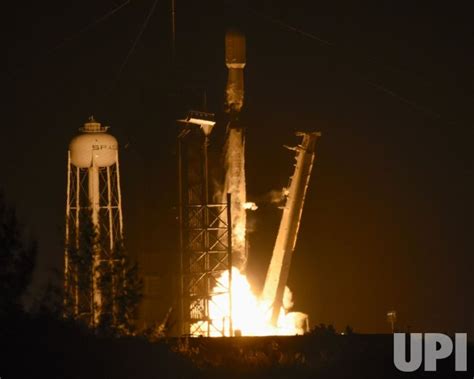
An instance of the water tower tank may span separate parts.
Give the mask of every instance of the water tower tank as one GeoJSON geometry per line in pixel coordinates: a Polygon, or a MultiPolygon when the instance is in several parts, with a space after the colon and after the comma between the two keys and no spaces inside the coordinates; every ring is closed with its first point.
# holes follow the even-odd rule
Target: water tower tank
{"type": "Polygon", "coordinates": [[[93,163],[99,167],[108,167],[113,165],[116,161],[118,143],[115,137],[107,133],[107,127],[103,127],[91,117],[80,130],[82,133],[73,138],[69,146],[71,162],[74,166],[81,168],[91,168],[93,163]]]}

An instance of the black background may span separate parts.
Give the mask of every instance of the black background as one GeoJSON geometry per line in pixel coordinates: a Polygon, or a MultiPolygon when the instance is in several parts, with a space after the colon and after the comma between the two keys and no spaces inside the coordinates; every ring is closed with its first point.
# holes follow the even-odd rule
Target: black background
{"type": "MultiPolygon", "coordinates": [[[[298,130],[318,130],[322,132],[289,281],[298,310],[309,313],[311,323],[334,323],[339,330],[349,323],[359,332],[387,332],[386,311],[397,309],[401,326],[413,330],[474,333],[472,296],[473,244],[472,160],[473,96],[472,13],[465,2],[399,1],[367,2],[211,1],[177,1],[177,64],[171,65],[169,2],[159,0],[147,28],[122,70],[121,66],[154,0],[133,1],[102,22],[93,22],[117,6],[119,1],[77,1],[16,2],[5,7],[7,68],[3,73],[6,100],[0,142],[0,183],[34,236],[40,240],[40,250],[33,291],[37,292],[55,268],[61,268],[66,181],[67,143],[90,114],[109,126],[121,144],[121,168],[126,233],[129,249],[137,254],[151,252],[162,255],[161,273],[174,272],[175,236],[175,119],[190,107],[199,107],[205,88],[208,109],[222,116],[226,70],[224,63],[224,32],[229,25],[239,26],[247,35],[246,99],[242,121],[247,129],[247,178],[249,199],[259,202],[260,209],[249,216],[252,231],[248,275],[257,290],[261,286],[272,249],[281,212],[267,201],[269,191],[286,186],[294,158],[282,145],[297,143],[293,133],[298,130]],[[270,16],[331,42],[330,46],[270,21],[270,16]]],[[[212,147],[218,167],[224,125],[218,122],[212,147]]]]}

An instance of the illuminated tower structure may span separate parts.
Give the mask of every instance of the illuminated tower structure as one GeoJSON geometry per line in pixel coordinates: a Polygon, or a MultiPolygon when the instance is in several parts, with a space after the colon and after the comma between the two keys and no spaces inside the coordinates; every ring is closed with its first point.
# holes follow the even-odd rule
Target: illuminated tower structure
{"type": "Polygon", "coordinates": [[[123,222],[121,202],[120,175],[118,153],[118,144],[116,138],[107,132],[108,127],[103,126],[92,117],[79,129],[80,133],[71,140],[68,153],[67,173],[67,193],[65,239],[66,244],[64,266],[65,311],[71,316],[84,321],[91,326],[97,325],[101,308],[102,298],[100,287],[98,269],[101,264],[114,265],[114,250],[117,244],[121,243],[123,235],[123,222]],[[88,251],[90,260],[84,263],[85,251],[88,251]],[[86,242],[84,236],[87,232],[92,240],[86,242]],[[82,258],[78,259],[78,251],[84,252],[82,258]]]}
{"type": "Polygon", "coordinates": [[[223,203],[213,203],[210,191],[210,182],[208,166],[208,149],[210,135],[215,123],[213,114],[191,111],[185,120],[179,120],[180,127],[178,137],[179,207],[180,241],[180,300],[180,331],[181,335],[204,336],[216,336],[233,335],[231,315],[231,301],[228,304],[229,309],[218,309],[225,316],[225,320],[220,320],[218,325],[210,318],[211,310],[221,306],[214,301],[216,295],[228,296],[231,300],[232,266],[232,255],[231,224],[226,221],[230,219],[230,194],[223,203]],[[229,280],[221,280],[227,274],[229,280]]]}
{"type": "Polygon", "coordinates": [[[315,157],[315,150],[316,140],[322,135],[318,132],[298,132],[296,135],[302,138],[301,143],[295,147],[286,147],[296,152],[296,162],[293,175],[290,180],[290,183],[286,191],[286,200],[270,264],[268,270],[262,293],[262,299],[271,306],[271,321],[273,325],[277,325],[278,320],[283,301],[284,293],[288,278],[291,264],[292,256],[295,248],[304,205],[305,198],[309,183],[315,157]]]}

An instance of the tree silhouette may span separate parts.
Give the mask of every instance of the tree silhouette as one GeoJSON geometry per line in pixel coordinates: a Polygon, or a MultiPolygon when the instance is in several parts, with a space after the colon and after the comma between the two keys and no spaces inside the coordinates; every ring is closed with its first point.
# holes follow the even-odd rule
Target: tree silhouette
{"type": "Polygon", "coordinates": [[[68,286],[64,292],[64,309],[63,313],[66,318],[71,318],[76,320],[80,320],[89,325],[92,323],[93,312],[91,299],[93,299],[93,287],[92,283],[93,277],[93,261],[94,255],[97,250],[98,233],[92,221],[91,212],[83,212],[80,216],[80,231],[66,248],[68,254],[70,267],[64,279],[68,286]]]}
{"type": "Polygon", "coordinates": [[[316,325],[311,329],[310,334],[317,335],[336,335],[336,331],[333,325],[332,324],[328,325],[327,325],[323,323],[316,325]]]}
{"type": "Polygon", "coordinates": [[[119,241],[113,250],[111,259],[103,260],[99,266],[99,285],[102,297],[102,303],[100,307],[100,313],[99,330],[105,333],[110,333],[126,335],[134,334],[135,330],[134,320],[136,319],[139,304],[142,298],[142,291],[143,285],[138,270],[138,265],[131,260],[125,249],[123,242],[119,241]]]}
{"type": "Polygon", "coordinates": [[[353,328],[349,325],[348,324],[345,328],[344,333],[346,335],[353,335],[354,333],[353,328]]]}
{"type": "Polygon", "coordinates": [[[137,264],[132,262],[121,240],[116,242],[112,251],[103,247],[108,245],[108,238],[101,237],[96,226],[92,223],[92,212],[83,212],[80,223],[81,227],[78,238],[78,243],[74,243],[67,247],[71,265],[71,271],[67,279],[73,284],[72,288],[77,288],[86,301],[78,300],[73,290],[66,289],[65,296],[65,316],[84,321],[88,325],[95,328],[97,332],[107,335],[129,335],[135,333],[134,322],[142,295],[142,282],[139,277],[137,264]],[[97,289],[100,295],[100,303],[94,303],[94,280],[97,284],[97,289]],[[96,268],[94,262],[99,262],[96,268]]]}
{"type": "Polygon", "coordinates": [[[29,240],[25,240],[23,233],[23,229],[18,220],[14,208],[7,204],[4,194],[0,190],[0,318],[22,310],[21,301],[22,297],[30,284],[37,254],[37,247],[36,242],[29,240]]]}

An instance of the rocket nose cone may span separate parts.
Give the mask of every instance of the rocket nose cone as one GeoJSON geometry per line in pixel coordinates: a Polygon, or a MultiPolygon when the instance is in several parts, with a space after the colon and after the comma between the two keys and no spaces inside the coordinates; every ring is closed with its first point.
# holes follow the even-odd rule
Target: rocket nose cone
{"type": "Polygon", "coordinates": [[[226,32],[226,38],[241,38],[245,39],[245,37],[243,33],[237,29],[235,28],[229,28],[226,32]]]}
{"type": "Polygon", "coordinates": [[[231,29],[226,32],[225,40],[226,62],[227,65],[231,65],[235,64],[240,65],[245,65],[246,61],[246,53],[245,38],[244,34],[239,31],[234,29],[231,29]]]}

